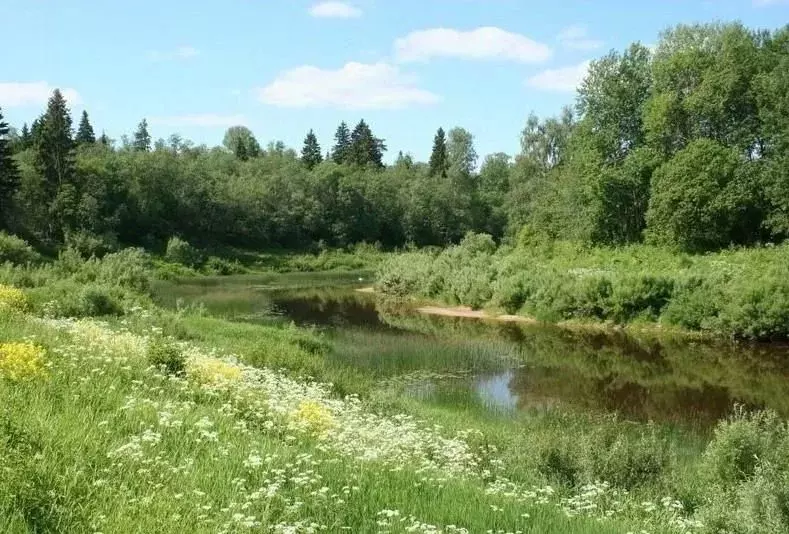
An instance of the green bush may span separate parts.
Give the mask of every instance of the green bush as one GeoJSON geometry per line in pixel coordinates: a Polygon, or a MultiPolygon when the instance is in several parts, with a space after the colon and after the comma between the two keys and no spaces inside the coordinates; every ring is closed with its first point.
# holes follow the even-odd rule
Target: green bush
{"type": "Polygon", "coordinates": [[[63,280],[29,290],[28,293],[35,312],[39,314],[54,317],[120,316],[124,314],[126,309],[138,301],[137,297],[120,287],[101,285],[93,283],[84,284],[71,280],[63,280]]]}
{"type": "Polygon", "coordinates": [[[246,272],[246,269],[237,261],[230,261],[214,256],[210,256],[203,267],[209,274],[220,275],[225,275],[242,274],[246,272]]]}
{"type": "Polygon", "coordinates": [[[79,231],[75,232],[71,232],[66,235],[65,242],[66,247],[79,253],[83,258],[98,257],[100,258],[111,252],[118,250],[119,246],[116,236],[112,234],[98,235],[88,232],[79,231]]]}
{"type": "Polygon", "coordinates": [[[177,376],[183,375],[186,368],[186,361],[182,352],[176,344],[164,338],[159,337],[152,340],[149,344],[147,352],[147,358],[149,363],[169,374],[177,376]]]}
{"type": "Polygon", "coordinates": [[[707,493],[705,502],[698,511],[698,516],[705,526],[704,532],[711,534],[721,532],[752,534],[789,532],[789,434],[786,423],[779,420],[773,412],[760,412],[752,414],[739,410],[731,419],[719,423],[714,437],[704,453],[701,467],[707,493]]]}
{"type": "Polygon", "coordinates": [[[165,258],[168,261],[181,264],[190,267],[195,267],[201,263],[199,252],[186,241],[177,237],[171,237],[166,245],[165,258]]]}
{"type": "Polygon", "coordinates": [[[0,265],[9,262],[16,265],[23,265],[31,263],[38,263],[42,258],[27,242],[20,238],[0,231],[0,265]]]}

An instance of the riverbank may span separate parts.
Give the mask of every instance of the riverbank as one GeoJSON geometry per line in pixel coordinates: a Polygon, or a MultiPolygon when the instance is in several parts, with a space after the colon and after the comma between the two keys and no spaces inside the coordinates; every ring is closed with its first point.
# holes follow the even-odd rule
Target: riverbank
{"type": "MultiPolygon", "coordinates": [[[[669,426],[636,423],[591,413],[539,409],[514,416],[484,414],[472,405],[459,405],[450,394],[442,403],[413,397],[405,390],[417,371],[451,370],[460,366],[459,354],[475,365],[495,366],[502,358],[519,357],[483,340],[461,339],[439,350],[420,335],[392,338],[384,351],[380,339],[325,335],[266,315],[265,307],[252,321],[222,311],[222,279],[207,280],[203,288],[218,288],[215,303],[174,303],[171,311],[152,304],[150,260],[138,251],[126,251],[97,260],[61,259],[43,270],[5,268],[0,317],[0,466],[7,475],[0,479],[0,531],[16,532],[56,530],[120,532],[154,531],[235,532],[264,528],[274,532],[349,531],[432,532],[527,532],[612,534],[645,529],[651,533],[714,532],[716,527],[736,528],[742,515],[758,513],[744,494],[763,500],[781,499],[778,482],[789,470],[781,443],[788,442],[786,427],[774,415],[738,413],[731,421],[721,421],[714,436],[687,434],[669,426]],[[734,465],[742,434],[758,445],[749,450],[759,461],[734,465]],[[369,360],[376,355],[396,365],[383,375],[369,360]],[[14,272],[23,290],[6,285],[14,272]],[[730,470],[746,474],[727,479],[730,470]],[[113,282],[124,290],[112,294],[113,282]]],[[[242,276],[229,298],[254,295],[255,280],[242,276]]],[[[751,518],[758,525],[777,524],[774,514],[751,518]]],[[[283,274],[283,284],[303,288],[305,282],[283,274]]],[[[316,295],[321,310],[333,304],[316,295]]]]}
{"type": "Polygon", "coordinates": [[[630,326],[661,331],[694,332],[716,337],[759,340],[781,340],[789,338],[789,246],[741,249],[694,256],[646,246],[632,246],[615,249],[595,249],[559,242],[542,245],[526,243],[514,248],[496,246],[488,236],[471,235],[460,244],[438,253],[421,251],[398,255],[386,261],[379,270],[376,291],[385,296],[400,298],[411,297],[448,307],[463,306],[478,310],[565,325],[580,324],[630,326]]]}

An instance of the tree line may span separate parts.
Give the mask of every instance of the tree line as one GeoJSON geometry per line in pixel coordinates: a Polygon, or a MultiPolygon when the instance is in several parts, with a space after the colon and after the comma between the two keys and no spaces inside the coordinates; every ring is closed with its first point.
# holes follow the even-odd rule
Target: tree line
{"type": "Polygon", "coordinates": [[[522,133],[520,154],[488,154],[479,166],[472,134],[460,127],[436,131],[429,162],[418,162],[401,151],[392,165],[383,164],[386,144],[363,119],[352,129],[343,121],[335,132],[333,146],[324,153],[313,130],[307,133],[300,153],[277,141],[262,147],[248,128],[238,125],[227,130],[221,147],[196,146],[176,135],[153,142],[145,119],[118,143],[96,134],[85,111],[75,131],[63,94],[55,90],[42,117],[16,132],[0,120],[0,224],[40,246],[56,248],[76,239],[111,246],[118,243],[153,246],[174,235],[205,245],[302,248],[321,244],[341,246],[363,241],[392,245],[443,245],[456,242],[469,231],[486,232],[499,239],[519,234],[541,239],[570,239],[585,243],[615,245],[642,241],[693,251],[784,240],[789,230],[789,28],[756,32],[736,23],[672,27],[663,33],[653,51],[638,43],[593,61],[572,107],[551,118],[529,117],[522,133]]]}

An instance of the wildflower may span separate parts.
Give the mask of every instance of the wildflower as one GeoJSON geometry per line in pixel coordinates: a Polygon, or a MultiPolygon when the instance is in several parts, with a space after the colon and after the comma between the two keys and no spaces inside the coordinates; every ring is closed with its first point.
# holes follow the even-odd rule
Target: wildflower
{"type": "Polygon", "coordinates": [[[27,297],[22,290],[14,287],[0,284],[0,312],[7,311],[17,311],[22,312],[27,311],[29,305],[27,297]]]}
{"type": "Polygon", "coordinates": [[[238,381],[241,377],[241,369],[237,366],[221,360],[212,358],[206,358],[190,362],[187,371],[187,375],[192,379],[201,384],[206,384],[238,381]]]}
{"type": "Polygon", "coordinates": [[[298,422],[305,424],[309,428],[319,434],[329,429],[335,424],[331,412],[324,405],[312,400],[305,400],[300,403],[294,415],[294,419],[298,422]]]}
{"type": "Polygon", "coordinates": [[[47,372],[44,357],[45,353],[43,349],[35,345],[28,343],[4,343],[0,345],[0,378],[5,378],[15,381],[40,378],[46,377],[47,372]]]}

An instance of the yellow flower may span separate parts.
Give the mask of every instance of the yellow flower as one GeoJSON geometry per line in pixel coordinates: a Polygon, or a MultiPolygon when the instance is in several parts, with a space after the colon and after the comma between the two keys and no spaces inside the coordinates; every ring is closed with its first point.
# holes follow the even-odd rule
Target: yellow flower
{"type": "Polygon", "coordinates": [[[44,349],[29,343],[20,343],[6,343],[0,344],[0,378],[4,378],[16,381],[46,377],[47,373],[44,357],[45,353],[44,349]]]}
{"type": "Polygon", "coordinates": [[[23,291],[17,288],[0,284],[0,312],[5,311],[18,311],[25,312],[28,308],[28,301],[26,296],[23,291]]]}
{"type": "Polygon", "coordinates": [[[331,428],[334,424],[334,420],[332,415],[328,408],[318,402],[311,400],[306,400],[301,402],[293,417],[296,421],[304,424],[316,433],[320,434],[331,428]]]}
{"type": "Polygon", "coordinates": [[[240,380],[242,372],[239,367],[221,360],[211,358],[207,358],[191,362],[188,366],[187,371],[188,377],[200,383],[234,382],[240,380]]]}

